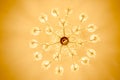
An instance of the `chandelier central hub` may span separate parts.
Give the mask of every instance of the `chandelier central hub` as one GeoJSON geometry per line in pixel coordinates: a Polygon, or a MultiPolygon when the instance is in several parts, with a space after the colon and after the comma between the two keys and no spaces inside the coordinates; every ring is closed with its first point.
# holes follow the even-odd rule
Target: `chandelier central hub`
{"type": "Polygon", "coordinates": [[[68,37],[64,37],[66,36],[62,37],[60,40],[60,42],[62,45],[66,45],[70,42],[69,41],[68,37]]]}

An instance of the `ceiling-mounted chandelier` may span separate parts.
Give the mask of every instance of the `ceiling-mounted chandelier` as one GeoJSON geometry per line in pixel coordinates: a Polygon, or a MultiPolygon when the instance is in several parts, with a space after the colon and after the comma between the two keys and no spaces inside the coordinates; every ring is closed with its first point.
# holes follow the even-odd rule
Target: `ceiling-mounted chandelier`
{"type": "MultiPolygon", "coordinates": [[[[78,61],[80,62],[78,63],[72,63],[70,67],[71,71],[75,71],[74,72],[79,70],[79,63],[85,65],[89,65],[89,62],[90,58],[95,58],[96,54],[96,50],[92,49],[94,48],[89,48],[84,45],[84,44],[88,43],[89,44],[98,42],[100,40],[98,36],[94,33],[97,29],[98,27],[94,24],[88,24],[87,27],[82,25],[87,21],[88,17],[85,13],[80,13],[79,17],[79,25],[73,25],[72,22],[69,22],[68,19],[73,12],[74,11],[70,8],[68,8],[63,12],[65,13],[64,17],[60,17],[60,13],[58,8],[55,8],[50,11],[51,15],[49,16],[52,16],[58,20],[58,24],[57,22],[55,26],[54,24],[54,27],[61,27],[61,30],[54,30],[53,26],[48,22],[49,17],[47,16],[49,15],[45,14],[40,15],[39,19],[40,23],[45,25],[45,30],[42,31],[47,35],[51,35],[49,36],[55,35],[53,43],[47,42],[41,42],[35,39],[32,39],[29,44],[30,48],[36,48],[40,46],[42,46],[42,50],[46,51],[50,51],[54,44],[57,47],[53,48],[58,50],[57,51],[53,53],[50,53],[52,58],[52,60],[42,60],[43,56],[44,57],[40,50],[33,53],[35,61],[42,61],[41,63],[41,67],[46,70],[50,68],[53,61],[55,61],[60,62],[63,56],[62,57],[63,52],[68,51],[67,54],[69,56],[70,56],[72,60],[75,57],[73,56],[78,56],[80,57],[78,61]],[[74,47],[72,47],[72,45],[76,45],[76,47],[81,48],[85,48],[86,52],[86,56],[79,56],[74,47]],[[85,31],[84,30],[90,33],[93,33],[89,36],[89,40],[85,40],[80,37],[79,35],[83,35],[81,33],[81,31],[85,31]],[[68,27],[71,26],[70,33],[67,33],[66,31],[66,27],[68,27]],[[72,36],[76,36],[77,38],[73,39],[75,38],[72,36]],[[64,49],[65,48],[67,49],[64,49]]],[[[33,27],[31,31],[32,35],[36,36],[40,35],[41,31],[41,27],[33,27]]],[[[61,75],[64,73],[64,68],[61,64],[56,66],[55,71],[56,74],[61,75]]],[[[39,36],[39,37],[43,37],[44,38],[43,36],[39,36]]]]}

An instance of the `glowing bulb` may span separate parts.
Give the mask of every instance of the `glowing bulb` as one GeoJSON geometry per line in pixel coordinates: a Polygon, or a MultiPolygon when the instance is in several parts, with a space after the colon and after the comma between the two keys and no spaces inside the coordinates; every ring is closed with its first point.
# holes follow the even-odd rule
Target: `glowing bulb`
{"type": "Polygon", "coordinates": [[[61,66],[57,66],[55,69],[55,73],[59,75],[63,75],[64,71],[64,68],[61,66]]]}
{"type": "Polygon", "coordinates": [[[76,34],[80,34],[80,26],[74,26],[72,31],[76,34]]]}
{"type": "Polygon", "coordinates": [[[49,35],[53,33],[53,28],[51,27],[46,27],[45,31],[47,35],[48,34],[49,35]]]}
{"type": "Polygon", "coordinates": [[[38,41],[34,39],[32,40],[31,40],[29,44],[30,48],[36,48],[38,45],[38,41]]]}
{"type": "Polygon", "coordinates": [[[59,24],[61,27],[66,26],[67,26],[67,21],[64,19],[60,19],[59,24]]]}
{"type": "Polygon", "coordinates": [[[81,59],[81,63],[85,65],[88,65],[89,63],[89,58],[87,57],[82,57],[81,59]]]}
{"type": "Polygon", "coordinates": [[[88,32],[95,32],[97,28],[96,25],[92,24],[89,24],[87,27],[88,32]]]}
{"type": "Polygon", "coordinates": [[[65,10],[66,16],[67,16],[71,14],[72,14],[73,10],[72,12],[72,9],[68,8],[65,10]]]}
{"type": "Polygon", "coordinates": [[[79,40],[78,38],[77,43],[79,46],[83,46],[85,42],[84,40],[80,39],[79,40]]]}
{"type": "Polygon", "coordinates": [[[88,18],[88,17],[85,13],[81,13],[79,16],[79,18],[82,23],[86,21],[88,18]]]}
{"type": "Polygon", "coordinates": [[[87,54],[89,57],[95,57],[96,55],[96,51],[93,49],[88,49],[87,54]]]}
{"type": "Polygon", "coordinates": [[[69,52],[69,56],[72,57],[76,55],[77,55],[76,50],[74,49],[70,49],[69,52]]]}
{"type": "Polygon", "coordinates": [[[43,61],[41,65],[43,69],[47,70],[48,69],[50,68],[50,61],[46,60],[44,61],[43,61]]]}
{"type": "Polygon", "coordinates": [[[99,40],[99,39],[98,35],[94,34],[90,36],[90,41],[94,43],[98,42],[99,40]]]}
{"type": "Polygon", "coordinates": [[[37,61],[41,60],[43,56],[42,55],[40,52],[34,52],[34,57],[36,61],[37,61]]]}
{"type": "Polygon", "coordinates": [[[31,34],[35,36],[39,35],[40,31],[41,31],[39,27],[33,27],[31,33],[33,33],[31,34]]]}
{"type": "Polygon", "coordinates": [[[79,69],[79,65],[77,64],[72,64],[71,67],[71,71],[78,71],[79,69]]]}
{"type": "Polygon", "coordinates": [[[59,12],[57,8],[54,9],[53,8],[51,12],[52,16],[57,17],[59,16],[59,12]]]}
{"type": "Polygon", "coordinates": [[[43,49],[44,51],[48,51],[50,49],[50,45],[47,43],[45,44],[43,44],[43,49]]]}
{"type": "Polygon", "coordinates": [[[53,59],[56,61],[60,61],[61,59],[61,55],[57,53],[55,54],[53,54],[53,59]]]}
{"type": "Polygon", "coordinates": [[[39,17],[40,22],[43,23],[47,22],[48,18],[48,16],[44,14],[43,15],[39,17]]]}

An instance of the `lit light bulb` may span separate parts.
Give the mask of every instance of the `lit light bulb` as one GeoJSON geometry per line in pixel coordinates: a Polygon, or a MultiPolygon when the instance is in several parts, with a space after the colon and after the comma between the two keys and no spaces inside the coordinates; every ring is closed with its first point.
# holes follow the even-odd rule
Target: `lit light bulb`
{"type": "Polygon", "coordinates": [[[63,75],[64,71],[64,68],[61,66],[57,66],[55,69],[55,74],[59,75],[63,75]]]}
{"type": "Polygon", "coordinates": [[[80,26],[73,26],[73,30],[72,28],[73,33],[78,34],[76,35],[80,34],[80,26]]]}
{"type": "Polygon", "coordinates": [[[53,55],[53,59],[56,61],[60,61],[61,59],[61,55],[58,53],[54,54],[53,55]]]}
{"type": "Polygon", "coordinates": [[[42,45],[44,46],[42,47],[44,51],[48,51],[50,49],[50,45],[47,43],[42,45]]]}
{"type": "Polygon", "coordinates": [[[88,65],[89,63],[89,58],[87,57],[82,57],[81,60],[80,60],[83,65],[88,65]]]}
{"type": "Polygon", "coordinates": [[[86,21],[88,18],[88,17],[85,13],[81,13],[79,16],[80,22],[82,22],[82,23],[86,21]]]}
{"type": "Polygon", "coordinates": [[[52,16],[57,17],[59,16],[59,12],[57,8],[53,9],[51,11],[52,16]]]}
{"type": "Polygon", "coordinates": [[[53,28],[49,26],[48,28],[47,26],[45,30],[46,34],[51,35],[53,32],[53,28]]]}
{"type": "Polygon", "coordinates": [[[41,31],[39,27],[33,27],[31,31],[32,35],[36,36],[39,35],[40,31],[41,31]]]}
{"type": "Polygon", "coordinates": [[[78,71],[79,69],[79,65],[77,64],[72,64],[71,67],[71,71],[78,71]]]}
{"type": "Polygon", "coordinates": [[[84,40],[80,39],[79,40],[78,38],[77,43],[80,47],[83,46],[84,46],[85,42],[84,40]]]}
{"type": "Polygon", "coordinates": [[[42,55],[40,52],[34,52],[33,55],[34,55],[34,59],[37,61],[41,60],[43,56],[42,55]]]}
{"type": "Polygon", "coordinates": [[[70,57],[76,56],[77,54],[76,50],[72,48],[70,50],[69,48],[69,53],[68,53],[70,57]]]}
{"type": "Polygon", "coordinates": [[[94,43],[98,42],[99,40],[99,39],[98,35],[94,34],[93,33],[90,37],[90,41],[94,43]]]}
{"type": "Polygon", "coordinates": [[[90,32],[95,32],[97,28],[96,25],[92,24],[89,24],[87,27],[87,31],[90,32]]]}
{"type": "Polygon", "coordinates": [[[49,69],[51,65],[50,66],[50,61],[46,60],[41,63],[41,67],[45,70],[49,69]]]}
{"type": "Polygon", "coordinates": [[[66,26],[67,26],[67,21],[64,19],[60,19],[59,24],[61,27],[66,26]]]}
{"type": "Polygon", "coordinates": [[[30,48],[34,48],[38,47],[38,41],[34,39],[32,40],[31,40],[29,44],[30,48]]]}
{"type": "Polygon", "coordinates": [[[73,10],[70,8],[66,8],[68,9],[65,9],[66,16],[67,16],[71,14],[72,14],[73,10]]]}
{"type": "Polygon", "coordinates": [[[88,57],[95,57],[96,55],[96,51],[93,49],[88,49],[87,52],[88,57]]]}
{"type": "Polygon", "coordinates": [[[40,16],[39,19],[40,22],[43,23],[47,22],[48,18],[49,17],[45,14],[44,14],[40,16]]]}

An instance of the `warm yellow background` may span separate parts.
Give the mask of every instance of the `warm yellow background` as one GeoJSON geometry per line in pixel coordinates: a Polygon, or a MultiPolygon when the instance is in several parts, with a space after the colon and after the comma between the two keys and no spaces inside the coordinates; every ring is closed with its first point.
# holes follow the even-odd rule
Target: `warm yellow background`
{"type": "Polygon", "coordinates": [[[0,0],[0,80],[120,80],[120,29],[120,4],[119,0],[0,0]],[[62,10],[68,7],[72,7],[75,12],[71,17],[75,17],[76,19],[76,20],[70,20],[74,23],[73,24],[77,23],[77,17],[80,12],[84,12],[88,14],[89,18],[88,23],[95,23],[99,28],[100,29],[96,32],[101,38],[101,42],[95,45],[94,47],[97,51],[97,55],[96,58],[91,60],[91,65],[86,67],[81,65],[80,70],[79,72],[73,73],[68,69],[66,69],[70,66],[66,65],[71,63],[66,61],[63,64],[65,68],[65,72],[63,76],[61,77],[54,75],[54,71],[55,64],[52,66],[50,70],[46,71],[40,70],[40,62],[34,62],[33,60],[33,56],[32,54],[33,50],[28,47],[28,41],[34,37],[29,34],[31,28],[34,26],[40,26],[40,24],[38,20],[38,16],[42,13],[41,12],[49,13],[49,10],[57,7],[62,10]]]}

